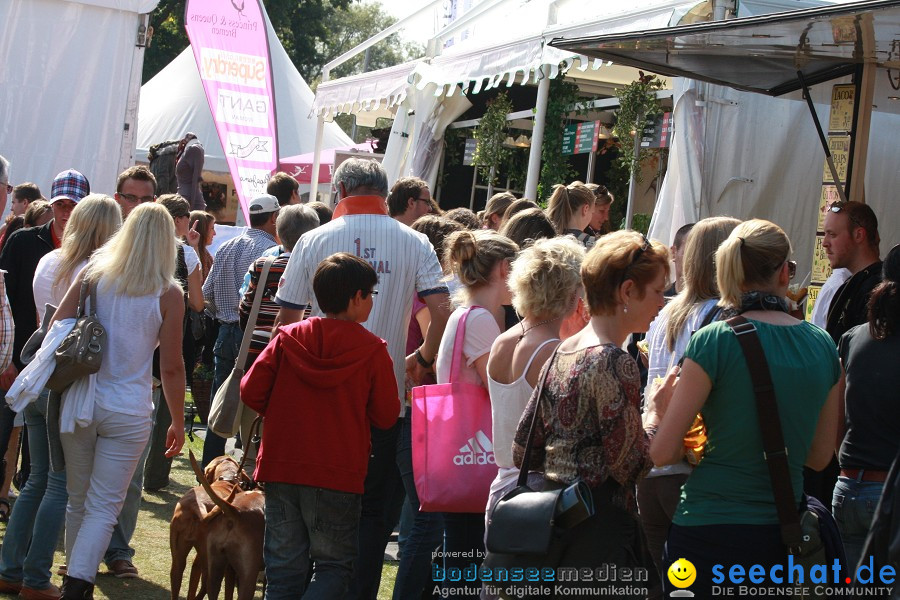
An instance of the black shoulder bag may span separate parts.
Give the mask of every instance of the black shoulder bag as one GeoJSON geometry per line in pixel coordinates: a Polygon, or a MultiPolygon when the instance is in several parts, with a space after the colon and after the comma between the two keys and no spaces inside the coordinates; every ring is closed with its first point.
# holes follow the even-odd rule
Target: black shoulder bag
{"type": "MultiPolygon", "coordinates": [[[[812,565],[831,565],[836,557],[843,567],[847,566],[841,541],[830,539],[826,545],[827,530],[836,531],[836,525],[829,510],[813,497],[806,495],[803,508],[798,511],[791,481],[786,445],[784,440],[774,387],[766,358],[755,325],[739,314],[726,321],[736,336],[744,354],[750,374],[756,398],[758,420],[763,442],[764,456],[768,469],[781,530],[781,537],[788,554],[793,555],[795,564],[802,564],[808,577],[812,565]]],[[[814,591],[814,586],[805,586],[810,592],[814,591]]],[[[805,597],[826,597],[813,594],[805,597]]]]}

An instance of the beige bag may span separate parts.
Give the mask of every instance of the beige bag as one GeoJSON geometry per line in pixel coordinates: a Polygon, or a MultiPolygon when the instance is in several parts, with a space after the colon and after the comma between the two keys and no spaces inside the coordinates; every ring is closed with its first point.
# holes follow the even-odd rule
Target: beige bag
{"type": "Polygon", "coordinates": [[[240,385],[244,372],[244,366],[266,286],[268,274],[275,257],[268,257],[265,262],[257,285],[250,315],[243,336],[236,363],[231,373],[218,389],[211,404],[208,421],[209,430],[222,437],[229,438],[235,435],[240,429],[243,405],[240,400],[240,385]]]}
{"type": "Polygon", "coordinates": [[[78,379],[96,373],[100,369],[107,337],[106,331],[96,315],[96,283],[83,279],[81,287],[76,322],[70,333],[64,338],[55,352],[56,366],[46,385],[50,389],[60,394],[78,379]],[[85,309],[89,292],[90,312],[85,309]]]}

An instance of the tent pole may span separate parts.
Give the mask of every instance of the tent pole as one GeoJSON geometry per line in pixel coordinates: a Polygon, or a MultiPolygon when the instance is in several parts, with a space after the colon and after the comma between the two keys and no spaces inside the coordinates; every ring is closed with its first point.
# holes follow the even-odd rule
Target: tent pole
{"type": "Polygon", "coordinates": [[[537,201],[537,191],[540,172],[542,144],[544,133],[549,94],[550,78],[548,65],[542,65],[539,72],[541,77],[539,82],[535,110],[535,116],[528,162],[526,182],[523,198],[537,201]]]}
{"type": "MultiPolygon", "coordinates": [[[[322,150],[325,120],[324,115],[317,115],[317,121],[315,139],[313,154],[313,162],[310,185],[309,200],[311,202],[317,201],[320,165],[321,164],[320,155],[322,150]]],[[[330,73],[329,66],[324,66],[322,73],[322,78],[321,83],[328,81],[330,73]]]]}
{"type": "Polygon", "coordinates": [[[797,71],[797,75],[803,91],[803,96],[806,101],[816,128],[821,143],[824,150],[826,159],[832,179],[841,201],[846,202],[847,198],[842,184],[839,179],[838,175],[827,140],[823,131],[807,86],[802,71],[797,71]]]}
{"type": "Polygon", "coordinates": [[[636,193],[637,175],[637,171],[640,167],[639,163],[644,117],[643,113],[639,113],[635,126],[634,143],[634,160],[631,172],[629,187],[624,229],[631,230],[632,226],[636,193]]]}

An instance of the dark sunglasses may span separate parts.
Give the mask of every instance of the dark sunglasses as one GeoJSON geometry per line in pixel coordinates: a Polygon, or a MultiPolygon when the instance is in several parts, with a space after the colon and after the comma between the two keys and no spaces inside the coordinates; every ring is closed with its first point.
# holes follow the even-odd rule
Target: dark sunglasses
{"type": "Polygon", "coordinates": [[[789,278],[792,279],[796,276],[797,264],[795,260],[787,260],[786,262],[788,266],[789,278]]]}
{"type": "Polygon", "coordinates": [[[14,187],[14,186],[8,183],[6,185],[6,190],[7,194],[9,194],[13,193],[14,187]]]}
{"type": "Polygon", "coordinates": [[[640,259],[643,254],[650,248],[651,244],[650,240],[643,234],[641,234],[643,242],[639,249],[634,254],[629,264],[623,272],[621,282],[622,284],[626,279],[629,271],[640,259]]]}
{"type": "MultiPolygon", "coordinates": [[[[828,209],[832,212],[837,214],[843,211],[846,205],[846,203],[842,201],[836,201],[830,205],[828,209]]],[[[860,222],[852,215],[850,211],[847,211],[847,216],[850,221],[857,227],[864,228],[860,222]]]]}

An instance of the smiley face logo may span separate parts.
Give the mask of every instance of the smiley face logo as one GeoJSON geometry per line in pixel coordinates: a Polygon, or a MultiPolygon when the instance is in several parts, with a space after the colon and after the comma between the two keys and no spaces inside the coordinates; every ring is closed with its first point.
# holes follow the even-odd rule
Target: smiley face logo
{"type": "Polygon", "coordinates": [[[681,558],[672,563],[667,572],[668,579],[673,586],[677,588],[686,588],[692,585],[696,578],[697,573],[693,564],[686,559],[681,558]]]}

